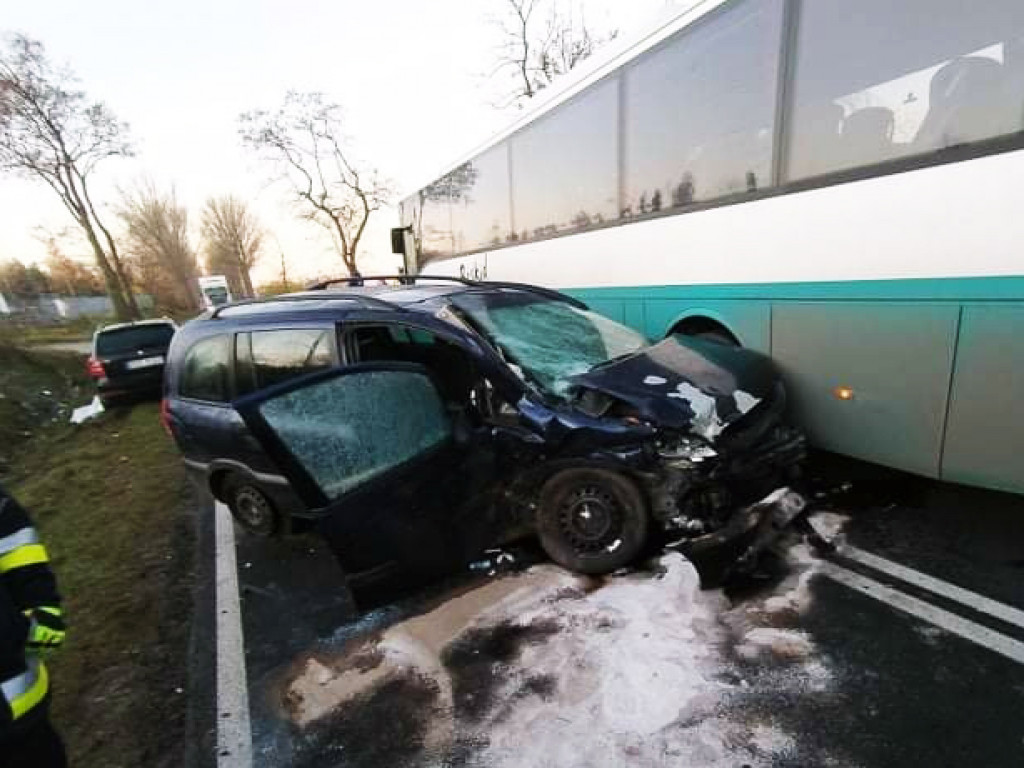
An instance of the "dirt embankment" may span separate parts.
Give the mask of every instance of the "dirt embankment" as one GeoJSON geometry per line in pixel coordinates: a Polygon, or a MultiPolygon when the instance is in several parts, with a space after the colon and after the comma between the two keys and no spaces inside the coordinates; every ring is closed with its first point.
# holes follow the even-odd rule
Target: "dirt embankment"
{"type": "Polygon", "coordinates": [[[89,398],[89,384],[81,357],[73,354],[46,354],[25,350],[6,343],[0,338],[0,478],[4,475],[22,445],[45,430],[63,424],[75,406],[85,403],[89,398]]]}

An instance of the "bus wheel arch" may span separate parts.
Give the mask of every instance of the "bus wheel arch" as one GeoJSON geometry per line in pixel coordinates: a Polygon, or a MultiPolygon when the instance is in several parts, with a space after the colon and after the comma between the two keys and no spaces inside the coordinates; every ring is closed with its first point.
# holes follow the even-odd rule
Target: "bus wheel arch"
{"type": "Polygon", "coordinates": [[[738,347],[742,346],[738,336],[732,331],[724,321],[706,314],[695,313],[677,320],[670,330],[668,335],[680,334],[697,338],[713,341],[729,346],[738,347]]]}

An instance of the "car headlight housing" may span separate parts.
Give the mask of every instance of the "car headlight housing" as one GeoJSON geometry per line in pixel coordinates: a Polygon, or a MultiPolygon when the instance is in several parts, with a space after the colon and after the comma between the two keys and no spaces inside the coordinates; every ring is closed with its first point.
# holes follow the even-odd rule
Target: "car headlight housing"
{"type": "Polygon", "coordinates": [[[718,453],[706,442],[696,437],[682,436],[661,440],[657,448],[657,455],[672,466],[687,468],[716,457],[718,453]]]}

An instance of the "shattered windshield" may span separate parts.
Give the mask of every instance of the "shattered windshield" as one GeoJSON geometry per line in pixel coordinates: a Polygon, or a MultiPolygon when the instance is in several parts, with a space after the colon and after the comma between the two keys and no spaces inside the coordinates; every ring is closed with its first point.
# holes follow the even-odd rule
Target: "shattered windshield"
{"type": "Polygon", "coordinates": [[[525,377],[542,389],[557,396],[565,396],[572,376],[584,373],[601,364],[636,351],[648,345],[648,341],[640,334],[599,314],[578,308],[566,302],[525,293],[508,291],[495,293],[464,293],[453,301],[501,351],[508,362],[521,369],[525,377]]]}

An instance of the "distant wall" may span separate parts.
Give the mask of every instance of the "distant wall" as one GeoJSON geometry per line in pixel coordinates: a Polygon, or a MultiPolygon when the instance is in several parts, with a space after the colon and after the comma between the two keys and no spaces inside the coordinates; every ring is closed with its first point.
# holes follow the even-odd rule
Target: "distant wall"
{"type": "Polygon", "coordinates": [[[72,319],[84,316],[102,316],[112,314],[113,310],[112,301],[106,296],[91,296],[87,297],[48,297],[40,301],[40,310],[46,314],[54,314],[64,319],[72,319]]]}
{"type": "MultiPolygon", "coordinates": [[[[113,314],[112,301],[106,296],[77,296],[71,297],[48,294],[33,298],[20,298],[10,297],[0,294],[0,314],[29,316],[43,319],[64,320],[94,316],[108,316],[113,314]]],[[[136,295],[136,301],[141,309],[151,309],[153,305],[152,297],[146,295],[136,295]]]]}

